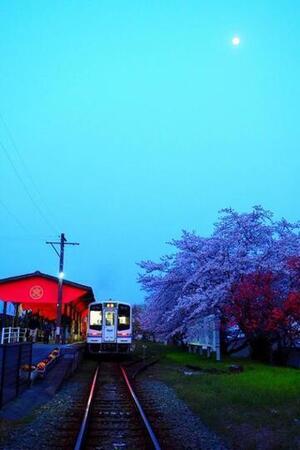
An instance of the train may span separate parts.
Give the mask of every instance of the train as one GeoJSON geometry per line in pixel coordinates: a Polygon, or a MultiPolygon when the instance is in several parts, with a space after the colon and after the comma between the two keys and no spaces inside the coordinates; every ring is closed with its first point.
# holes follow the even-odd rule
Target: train
{"type": "Polygon", "coordinates": [[[90,354],[115,353],[129,353],[132,349],[132,308],[130,304],[117,301],[109,300],[105,302],[94,302],[89,305],[87,329],[87,349],[90,354]]]}

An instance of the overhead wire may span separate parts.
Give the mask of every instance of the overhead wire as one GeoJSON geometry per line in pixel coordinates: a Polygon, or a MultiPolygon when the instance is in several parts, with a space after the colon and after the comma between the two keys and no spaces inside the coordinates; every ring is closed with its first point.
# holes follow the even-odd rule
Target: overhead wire
{"type": "Polygon", "coordinates": [[[44,198],[35,181],[34,180],[26,162],[25,161],[22,155],[22,152],[20,151],[11,131],[1,112],[0,113],[0,121],[1,121],[10,141],[15,152],[18,157],[20,162],[27,177],[36,193],[39,198],[40,203],[42,203],[44,207],[48,212],[51,216],[53,214],[52,213],[44,199],[44,198]]]}
{"type": "Polygon", "coordinates": [[[9,208],[5,202],[0,198],[0,205],[2,208],[15,222],[26,234],[21,236],[18,236],[14,234],[13,236],[4,235],[0,235],[0,239],[3,240],[36,240],[37,238],[42,240],[47,239],[54,239],[58,236],[56,235],[50,235],[46,236],[43,234],[32,234],[30,229],[25,225],[24,224],[14,212],[9,208]]]}
{"type": "Polygon", "coordinates": [[[46,216],[38,204],[28,188],[14,162],[4,144],[0,140],[0,145],[15,174],[23,188],[38,213],[45,223],[56,233],[58,233],[57,232],[56,228],[46,216]]]}
{"type": "Polygon", "coordinates": [[[18,224],[20,228],[27,233],[30,231],[27,228],[19,219],[7,206],[0,198],[0,204],[9,216],[13,218],[14,221],[18,224]]]}

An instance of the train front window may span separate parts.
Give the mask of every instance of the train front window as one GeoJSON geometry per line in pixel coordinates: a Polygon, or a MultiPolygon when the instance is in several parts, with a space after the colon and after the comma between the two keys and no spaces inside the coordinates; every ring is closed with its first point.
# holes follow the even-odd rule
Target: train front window
{"type": "Polygon", "coordinates": [[[114,312],[110,311],[106,311],[105,314],[105,325],[108,326],[114,326],[114,312]]]}
{"type": "Polygon", "coordinates": [[[89,317],[90,322],[89,325],[90,329],[98,330],[101,331],[102,327],[102,305],[100,304],[98,305],[92,305],[90,308],[90,319],[89,317]]]}
{"type": "Polygon", "coordinates": [[[121,304],[119,304],[118,309],[118,329],[119,331],[126,330],[130,328],[130,306],[121,304]]]}

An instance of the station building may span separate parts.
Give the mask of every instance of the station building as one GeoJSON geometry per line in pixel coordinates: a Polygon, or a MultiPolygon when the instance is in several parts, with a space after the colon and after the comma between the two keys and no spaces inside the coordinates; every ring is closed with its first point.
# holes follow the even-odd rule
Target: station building
{"type": "MultiPolygon", "coordinates": [[[[33,336],[35,340],[42,340],[45,326],[55,328],[55,324],[57,312],[58,290],[59,278],[37,271],[32,273],[1,279],[0,280],[0,300],[4,303],[1,316],[1,322],[2,328],[9,326],[28,328],[35,328],[37,335],[33,336]],[[6,312],[9,304],[15,305],[15,317],[7,316],[6,312]]],[[[68,341],[80,340],[84,337],[86,329],[86,318],[88,310],[88,305],[95,300],[92,288],[88,286],[63,279],[62,308],[62,327],[64,331],[64,336],[68,341]]]]}

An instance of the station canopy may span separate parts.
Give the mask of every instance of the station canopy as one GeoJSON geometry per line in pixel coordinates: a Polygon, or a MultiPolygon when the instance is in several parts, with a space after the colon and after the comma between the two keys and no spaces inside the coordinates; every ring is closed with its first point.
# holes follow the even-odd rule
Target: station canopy
{"type": "MultiPolygon", "coordinates": [[[[22,305],[22,309],[30,310],[34,313],[38,313],[43,317],[52,320],[56,318],[56,314],[58,295],[58,278],[53,276],[37,271],[33,273],[8,278],[0,279],[0,300],[7,302],[18,303],[22,305]]],[[[72,306],[74,310],[82,315],[85,315],[89,304],[95,300],[92,288],[87,286],[66,280],[63,280],[63,299],[62,297],[63,310],[68,311],[67,305],[72,306]]],[[[65,313],[69,316],[69,311],[65,313]]]]}

